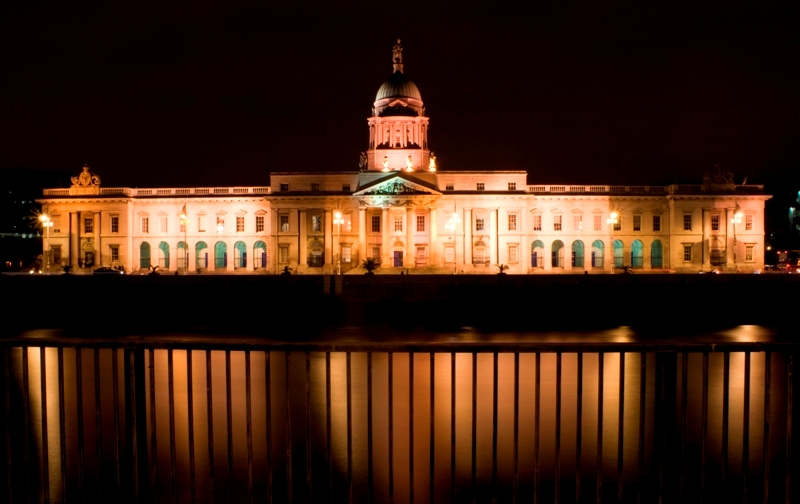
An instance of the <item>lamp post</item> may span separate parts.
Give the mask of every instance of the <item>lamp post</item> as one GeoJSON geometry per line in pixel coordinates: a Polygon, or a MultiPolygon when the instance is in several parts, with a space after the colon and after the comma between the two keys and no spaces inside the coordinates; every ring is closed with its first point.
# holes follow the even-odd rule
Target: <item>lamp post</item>
{"type": "Polygon", "coordinates": [[[341,249],[340,234],[341,226],[344,222],[342,214],[340,211],[336,211],[334,215],[334,219],[333,223],[337,226],[337,245],[336,249],[338,253],[337,252],[336,274],[339,275],[341,274],[341,249]]]}
{"type": "Polygon", "coordinates": [[[44,232],[46,228],[45,235],[45,241],[43,249],[43,252],[46,258],[46,266],[45,270],[46,274],[49,274],[50,264],[50,252],[48,248],[49,246],[49,238],[50,228],[54,225],[48,214],[43,214],[39,216],[44,232]]]}
{"type": "Polygon", "coordinates": [[[619,222],[619,214],[615,211],[611,211],[610,218],[606,220],[610,227],[610,241],[612,253],[611,262],[611,273],[614,273],[615,260],[614,241],[613,234],[615,225],[619,222]]]}
{"type": "Polygon", "coordinates": [[[738,201],[735,205],[733,218],[732,216],[731,221],[733,228],[733,247],[734,271],[738,272],[737,257],[737,249],[736,226],[737,224],[741,223],[741,219],[742,213],[738,201]]]}
{"type": "Polygon", "coordinates": [[[184,204],[182,211],[180,215],[181,223],[184,233],[184,239],[183,243],[184,247],[183,256],[184,254],[184,275],[188,275],[188,249],[187,234],[188,218],[186,209],[186,205],[184,204]]]}

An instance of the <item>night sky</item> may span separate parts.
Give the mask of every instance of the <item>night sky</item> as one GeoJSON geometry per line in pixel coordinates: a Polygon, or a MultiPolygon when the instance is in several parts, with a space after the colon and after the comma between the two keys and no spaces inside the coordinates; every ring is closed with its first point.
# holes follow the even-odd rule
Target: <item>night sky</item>
{"type": "Polygon", "coordinates": [[[213,5],[209,2],[95,2],[76,7],[65,2],[19,2],[0,17],[0,168],[65,169],[76,175],[87,162],[107,186],[265,185],[270,171],[356,171],[360,151],[368,146],[367,118],[379,86],[391,73],[391,47],[401,37],[406,75],[419,86],[431,124],[429,140],[441,170],[528,170],[531,183],[656,184],[699,181],[717,162],[734,173],[736,182],[800,184],[800,29],[793,2],[724,3],[717,7],[654,2],[543,3],[532,8],[501,2],[370,2],[340,4],[300,2],[213,5]]]}

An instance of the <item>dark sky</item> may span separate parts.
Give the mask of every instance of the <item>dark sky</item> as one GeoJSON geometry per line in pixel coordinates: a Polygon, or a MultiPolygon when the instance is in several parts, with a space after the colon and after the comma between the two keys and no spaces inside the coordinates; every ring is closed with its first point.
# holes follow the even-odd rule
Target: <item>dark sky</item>
{"type": "Polygon", "coordinates": [[[522,7],[510,2],[344,2],[296,2],[222,3],[199,2],[101,2],[73,5],[30,0],[2,13],[0,24],[0,168],[63,169],[76,173],[87,162],[107,186],[260,185],[271,171],[354,170],[369,138],[366,122],[378,87],[391,74],[391,48],[396,38],[403,39],[405,74],[419,86],[431,124],[429,140],[442,170],[500,169],[529,171],[531,181],[549,183],[654,184],[697,181],[717,162],[734,173],[737,181],[798,183],[800,124],[800,29],[793,2],[726,2],[717,7],[678,2],[558,2],[522,7]]]}

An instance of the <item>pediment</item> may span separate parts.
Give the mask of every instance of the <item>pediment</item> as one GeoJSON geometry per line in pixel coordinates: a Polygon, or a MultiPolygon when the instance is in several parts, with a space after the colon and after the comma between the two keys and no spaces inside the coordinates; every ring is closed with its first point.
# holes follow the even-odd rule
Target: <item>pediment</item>
{"type": "Polygon", "coordinates": [[[396,174],[369,184],[360,190],[354,193],[354,196],[389,195],[441,195],[441,193],[422,181],[416,180],[411,177],[400,174],[396,174]]]}

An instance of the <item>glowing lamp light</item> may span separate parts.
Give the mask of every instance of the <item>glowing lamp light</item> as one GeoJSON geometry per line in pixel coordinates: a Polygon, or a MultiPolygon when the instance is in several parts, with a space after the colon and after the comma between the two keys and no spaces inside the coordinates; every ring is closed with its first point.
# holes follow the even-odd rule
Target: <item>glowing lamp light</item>
{"type": "Polygon", "coordinates": [[[612,212],[611,211],[610,218],[606,220],[608,224],[617,224],[619,215],[616,211],[612,212]]]}

